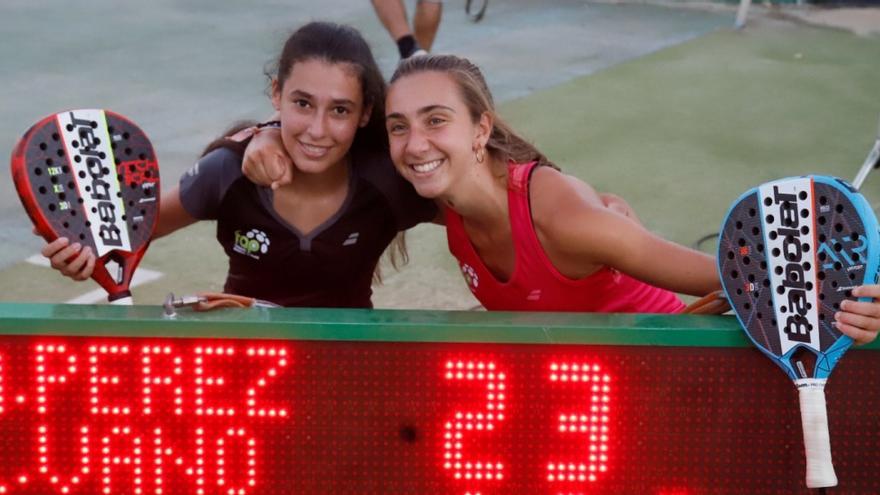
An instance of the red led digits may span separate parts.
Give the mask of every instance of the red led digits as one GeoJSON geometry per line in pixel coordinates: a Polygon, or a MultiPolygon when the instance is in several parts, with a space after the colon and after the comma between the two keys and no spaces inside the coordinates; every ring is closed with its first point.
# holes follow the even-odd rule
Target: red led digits
{"type": "Polygon", "coordinates": [[[0,354],[0,413],[2,442],[13,442],[13,451],[21,451],[9,464],[14,473],[0,480],[0,494],[96,494],[167,495],[174,494],[213,495],[249,495],[259,493],[263,480],[261,448],[268,422],[281,425],[292,413],[279,388],[289,386],[284,375],[291,361],[289,350],[283,345],[211,341],[182,345],[178,342],[157,344],[129,339],[103,339],[99,343],[76,338],[65,341],[27,343],[28,352],[12,352],[15,363],[10,365],[9,353],[0,354]],[[9,369],[24,370],[21,392],[10,385],[9,369]],[[24,432],[24,439],[18,440],[18,431],[24,432]],[[30,409],[18,411],[24,404],[30,409]]]}
{"type": "Polygon", "coordinates": [[[151,415],[155,406],[155,399],[154,390],[163,388],[170,391],[173,395],[173,410],[175,415],[183,415],[183,387],[180,382],[183,372],[183,359],[179,356],[173,355],[171,346],[147,345],[141,348],[142,359],[142,403],[144,415],[151,415]],[[161,375],[157,374],[158,370],[162,370],[167,374],[161,375]]]}
{"type": "Polygon", "coordinates": [[[165,471],[164,464],[164,458],[172,456],[172,450],[163,444],[161,428],[155,428],[153,441],[151,447],[153,455],[152,467],[155,483],[155,488],[154,493],[157,495],[163,495],[163,476],[165,471]]]}
{"type": "MultiPolygon", "coordinates": [[[[173,468],[185,474],[192,479],[196,486],[194,493],[204,495],[208,481],[206,474],[206,454],[207,444],[205,428],[197,427],[193,432],[193,457],[191,462],[187,462],[180,453],[182,449],[173,447],[163,439],[163,430],[155,428],[152,448],[154,456],[153,461],[155,480],[154,495],[164,495],[164,477],[172,470],[167,468],[173,468]]],[[[226,457],[220,456],[217,460],[218,473],[222,473],[219,468],[226,465],[226,457]]],[[[254,466],[254,458],[248,457],[247,463],[249,467],[254,466]]],[[[220,476],[216,481],[219,486],[227,482],[220,476]]],[[[244,462],[238,458],[235,462],[244,462]]],[[[249,482],[254,480],[249,478],[249,482]]]]}
{"type": "Polygon", "coordinates": [[[558,433],[565,435],[580,435],[588,438],[588,455],[586,459],[576,460],[551,460],[547,465],[547,481],[554,485],[562,483],[578,483],[596,481],[598,473],[607,472],[608,428],[610,404],[610,376],[602,372],[601,368],[598,364],[560,363],[553,362],[549,366],[549,379],[555,386],[564,384],[586,388],[589,392],[589,409],[575,412],[563,411],[558,414],[558,433]]]}
{"type": "MultiPolygon", "coordinates": [[[[445,380],[484,383],[487,391],[486,412],[474,412],[456,411],[451,419],[444,424],[444,440],[443,465],[444,469],[450,471],[456,480],[481,481],[504,480],[504,463],[497,461],[485,461],[465,460],[463,454],[463,441],[465,432],[494,430],[496,422],[504,421],[505,411],[506,375],[498,370],[493,362],[457,361],[448,361],[445,366],[445,380]]],[[[478,492],[466,492],[473,494],[478,492]]]]}
{"type": "Polygon", "coordinates": [[[259,347],[257,348],[248,348],[246,352],[249,358],[267,359],[275,363],[267,371],[256,380],[255,385],[248,386],[247,391],[247,412],[248,416],[271,417],[286,417],[288,413],[287,409],[278,407],[257,407],[257,390],[267,387],[267,382],[278,376],[280,370],[286,367],[288,363],[287,354],[286,350],[282,348],[273,348],[259,347]]]}
{"type": "Polygon", "coordinates": [[[221,358],[225,356],[233,357],[234,349],[230,346],[207,346],[205,347],[196,347],[195,352],[196,356],[194,360],[195,366],[194,372],[195,376],[195,411],[197,415],[220,416],[233,416],[237,413],[234,407],[227,405],[223,405],[205,404],[205,387],[223,387],[225,384],[225,378],[221,376],[205,376],[205,358],[210,359],[215,356],[221,358]]]}
{"type": "Polygon", "coordinates": [[[4,393],[3,395],[4,389],[3,384],[4,368],[4,364],[2,360],[2,356],[0,356],[0,414],[4,413],[4,393]]]}
{"type": "Polygon", "coordinates": [[[131,415],[131,407],[127,404],[114,404],[101,400],[101,390],[120,389],[120,378],[118,374],[102,374],[100,364],[110,362],[115,357],[117,362],[126,363],[129,359],[129,346],[121,345],[93,345],[88,348],[89,356],[89,386],[91,414],[114,415],[131,415]]]}
{"type": "Polygon", "coordinates": [[[48,386],[52,386],[66,383],[69,377],[77,371],[75,355],[66,356],[66,347],[63,345],[51,345],[37,345],[35,355],[35,376],[37,384],[37,410],[38,414],[46,414],[48,400],[47,396],[48,386]],[[59,370],[55,370],[50,362],[50,358],[65,360],[67,364],[58,366],[59,370]],[[57,353],[58,357],[54,357],[57,353]],[[67,366],[65,370],[63,366],[67,366]]]}
{"type": "MultiPolygon", "coordinates": [[[[114,427],[110,429],[110,434],[102,436],[100,442],[101,473],[100,478],[103,494],[108,495],[112,493],[113,472],[128,471],[132,473],[133,495],[141,495],[143,491],[143,466],[142,455],[143,451],[141,438],[133,435],[130,427],[114,427]]],[[[127,491],[118,486],[117,491],[123,493],[127,491]]]]}
{"type": "MultiPolygon", "coordinates": [[[[48,414],[49,401],[48,396],[49,388],[63,387],[77,373],[76,356],[72,354],[68,355],[66,346],[59,344],[40,344],[35,347],[34,363],[37,397],[37,413],[41,420],[36,426],[36,447],[39,473],[62,494],[68,494],[73,486],[79,484],[82,479],[79,475],[86,476],[90,473],[88,446],[88,427],[83,426],[79,431],[81,444],[85,450],[79,458],[80,468],[73,468],[73,474],[62,478],[56,468],[68,464],[56,458],[64,450],[57,432],[52,432],[45,422],[53,415],[48,414]]],[[[63,415],[64,406],[63,402],[52,410],[63,415]]],[[[19,484],[25,484],[29,481],[25,474],[19,477],[19,484]]]]}
{"type": "MultiPolygon", "coordinates": [[[[5,368],[2,358],[2,355],[0,355],[0,417],[4,411],[3,403],[4,397],[3,390],[3,379],[5,368]]],[[[7,493],[8,488],[4,481],[0,481],[0,494],[7,493]]]]}
{"type": "Polygon", "coordinates": [[[196,477],[195,481],[197,486],[196,491],[196,495],[204,495],[205,475],[205,470],[204,466],[205,462],[205,449],[204,428],[197,428],[195,441],[196,445],[195,452],[195,468],[188,468],[187,473],[196,477]]]}
{"type": "Polygon", "coordinates": [[[184,438],[185,443],[191,442],[195,447],[192,451],[194,455],[191,462],[185,461],[180,446],[172,446],[170,442],[166,440],[166,436],[174,436],[171,432],[158,427],[152,430],[153,436],[150,450],[153,455],[151,462],[152,466],[154,488],[152,494],[161,495],[165,493],[166,477],[175,471],[184,474],[193,479],[197,487],[195,490],[187,490],[187,493],[204,494],[205,477],[204,438],[204,428],[198,427],[192,431],[193,437],[184,438]]]}
{"type": "Polygon", "coordinates": [[[229,495],[245,495],[251,487],[256,486],[256,439],[252,437],[247,437],[246,429],[242,428],[235,429],[231,428],[226,431],[224,436],[216,439],[217,473],[217,485],[223,488],[225,493],[229,495]],[[228,486],[233,484],[229,478],[226,465],[227,449],[235,446],[237,443],[244,447],[245,456],[238,455],[232,458],[240,460],[247,459],[244,486],[228,486]]]}

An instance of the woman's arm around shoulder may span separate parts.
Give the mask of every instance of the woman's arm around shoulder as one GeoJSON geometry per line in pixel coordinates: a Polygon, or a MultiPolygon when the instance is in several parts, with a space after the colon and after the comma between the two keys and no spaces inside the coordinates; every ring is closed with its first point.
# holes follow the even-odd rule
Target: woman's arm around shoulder
{"type": "Polygon", "coordinates": [[[714,258],[705,254],[664,239],[646,229],[618,203],[606,205],[609,197],[603,197],[586,183],[548,167],[542,167],[534,171],[531,181],[530,196],[532,216],[538,238],[556,268],[569,278],[579,278],[606,265],[652,285],[677,292],[700,296],[720,288],[714,258]]]}

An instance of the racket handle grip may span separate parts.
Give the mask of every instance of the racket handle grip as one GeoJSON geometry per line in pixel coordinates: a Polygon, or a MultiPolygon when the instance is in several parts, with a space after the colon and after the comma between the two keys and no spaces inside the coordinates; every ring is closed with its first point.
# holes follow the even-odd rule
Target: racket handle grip
{"type": "Polygon", "coordinates": [[[824,385],[825,379],[801,379],[796,381],[799,391],[800,407],[805,447],[806,461],[806,484],[808,488],[819,488],[836,486],[838,482],[832,462],[824,385]]]}

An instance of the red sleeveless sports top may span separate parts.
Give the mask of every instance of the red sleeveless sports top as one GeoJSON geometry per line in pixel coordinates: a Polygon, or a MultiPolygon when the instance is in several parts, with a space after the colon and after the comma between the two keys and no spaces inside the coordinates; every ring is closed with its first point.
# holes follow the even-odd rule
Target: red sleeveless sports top
{"type": "Polygon", "coordinates": [[[686,306],[672,292],[649,285],[610,268],[606,267],[580,280],[569,279],[554,267],[539,242],[531,218],[528,192],[530,176],[536,163],[508,165],[508,206],[515,252],[515,267],[508,282],[498,281],[483,263],[467,236],[460,216],[450,208],[446,210],[447,239],[450,251],[458,260],[464,277],[473,293],[487,310],[647,313],[678,313],[686,306]]]}

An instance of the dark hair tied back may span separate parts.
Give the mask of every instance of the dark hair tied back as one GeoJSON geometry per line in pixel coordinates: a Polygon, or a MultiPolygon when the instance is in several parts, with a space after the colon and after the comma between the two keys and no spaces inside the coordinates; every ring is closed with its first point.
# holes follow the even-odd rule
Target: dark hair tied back
{"type": "Polygon", "coordinates": [[[302,26],[288,38],[278,59],[275,74],[267,73],[267,76],[277,78],[279,88],[283,86],[293,67],[298,62],[317,59],[334,64],[349,64],[356,72],[360,81],[365,106],[373,106],[368,124],[357,132],[352,148],[358,150],[366,148],[387,150],[387,136],[384,126],[384,114],[386,85],[368,44],[359,31],[350,26],[329,22],[321,22],[315,21],[302,26]]]}
{"type": "MultiPolygon", "coordinates": [[[[270,81],[277,80],[279,89],[283,86],[295,64],[309,60],[321,60],[333,64],[346,64],[354,70],[360,82],[364,105],[372,108],[369,121],[365,127],[358,129],[352,145],[352,152],[368,151],[373,150],[384,152],[388,149],[388,141],[384,126],[384,109],[386,85],[369,46],[358,30],[348,26],[330,22],[315,21],[304,25],[295,31],[286,41],[278,58],[265,72],[270,81]]],[[[230,145],[222,138],[209,145],[206,149],[211,150],[220,147],[228,147],[236,150],[244,148],[239,145],[230,145]]]]}

